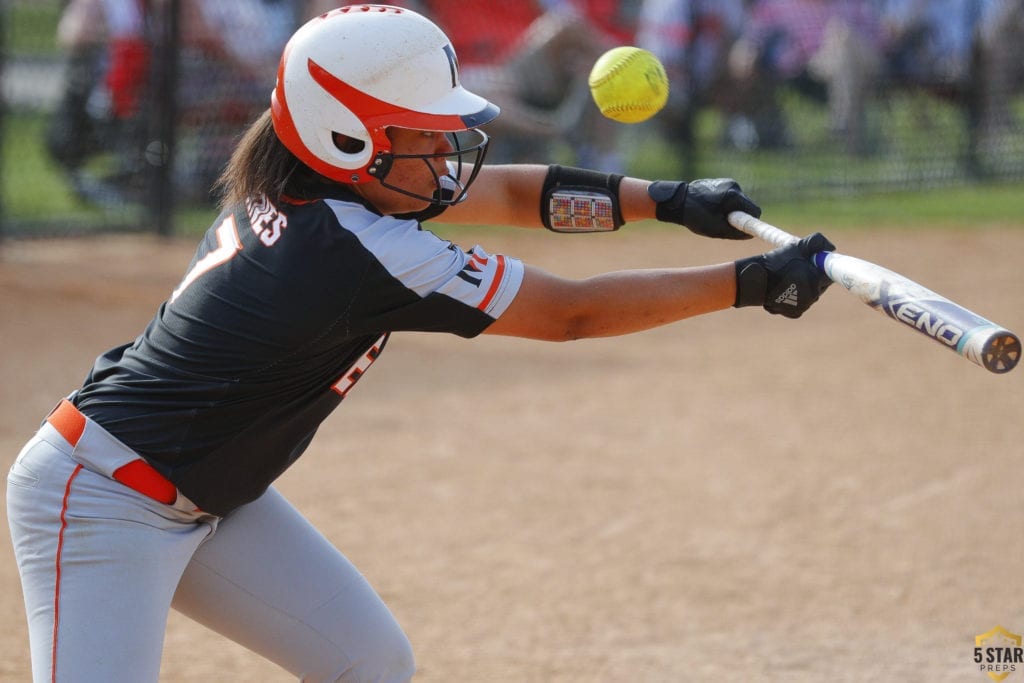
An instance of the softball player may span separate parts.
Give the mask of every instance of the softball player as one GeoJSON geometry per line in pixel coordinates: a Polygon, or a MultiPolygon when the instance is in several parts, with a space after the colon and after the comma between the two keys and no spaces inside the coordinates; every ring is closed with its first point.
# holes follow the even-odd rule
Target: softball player
{"type": "Polygon", "coordinates": [[[171,606],[275,662],[304,681],[407,681],[415,670],[410,644],[382,601],[354,567],[270,485],[304,452],[319,426],[384,352],[390,333],[408,330],[446,332],[468,337],[486,333],[555,340],[624,334],[733,306],[758,305],[793,318],[805,312],[828,284],[809,261],[812,252],[833,247],[821,234],[774,252],[708,267],[614,272],[580,281],[564,279],[478,246],[465,250],[423,229],[421,223],[445,211],[445,221],[542,227],[561,232],[614,230],[626,221],[659,218],[711,237],[742,238],[723,218],[732,209],[761,213],[733,181],[651,182],[559,166],[484,166],[487,137],[479,128],[499,115],[497,107],[461,87],[451,43],[433,23],[413,12],[386,6],[352,6],[331,11],[300,27],[284,51],[269,110],[247,130],[221,180],[224,207],[177,285],[138,339],[99,355],[82,386],[56,406],[21,452],[8,477],[8,513],[28,616],[33,676],[36,681],[138,682],[157,681],[166,617],[171,606]]]}

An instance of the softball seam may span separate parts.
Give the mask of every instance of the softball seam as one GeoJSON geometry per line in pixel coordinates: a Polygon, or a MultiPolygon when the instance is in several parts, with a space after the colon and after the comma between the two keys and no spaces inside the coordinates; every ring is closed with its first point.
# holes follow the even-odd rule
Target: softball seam
{"type": "Polygon", "coordinates": [[[624,58],[619,60],[602,76],[594,81],[589,81],[590,88],[598,87],[606,82],[623,69],[629,64],[634,61],[644,53],[639,49],[630,53],[624,58]]]}

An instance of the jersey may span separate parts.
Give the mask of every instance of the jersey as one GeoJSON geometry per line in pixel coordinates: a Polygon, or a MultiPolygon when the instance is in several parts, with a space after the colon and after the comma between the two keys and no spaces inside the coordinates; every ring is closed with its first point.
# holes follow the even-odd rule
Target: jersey
{"type": "Polygon", "coordinates": [[[256,498],[303,453],[318,428],[381,353],[393,331],[434,331],[472,337],[486,329],[513,301],[525,272],[521,261],[475,247],[468,252],[422,228],[418,220],[381,215],[341,185],[321,200],[273,204],[263,197],[226,210],[203,238],[184,278],[137,340],[100,355],[73,401],[78,408],[154,466],[204,511],[221,516],[256,498]]]}

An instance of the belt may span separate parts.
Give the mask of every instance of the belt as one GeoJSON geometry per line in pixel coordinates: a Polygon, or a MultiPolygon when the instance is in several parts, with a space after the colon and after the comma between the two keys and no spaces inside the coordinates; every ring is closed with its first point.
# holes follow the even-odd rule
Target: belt
{"type": "MultiPolygon", "coordinates": [[[[120,467],[112,473],[113,478],[128,487],[154,500],[169,505],[175,504],[178,494],[176,486],[140,457],[120,467]]],[[[85,430],[87,418],[67,399],[63,399],[45,420],[73,447],[77,446],[85,430]]]]}

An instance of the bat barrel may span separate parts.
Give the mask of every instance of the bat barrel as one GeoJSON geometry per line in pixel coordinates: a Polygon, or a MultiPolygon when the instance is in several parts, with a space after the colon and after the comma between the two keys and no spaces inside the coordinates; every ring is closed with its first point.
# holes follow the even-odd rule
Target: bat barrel
{"type": "MultiPolygon", "coordinates": [[[[1020,338],[1008,330],[905,277],[871,262],[834,252],[819,252],[812,257],[816,265],[831,279],[873,309],[905,325],[991,372],[1001,374],[1011,371],[1021,359],[1022,349],[1020,338]]],[[[728,221],[736,228],[781,248],[798,240],[795,236],[743,212],[735,211],[729,214],[728,221]]]]}
{"type": "Polygon", "coordinates": [[[1015,334],[995,323],[897,273],[858,258],[833,252],[815,254],[815,261],[829,277],[873,309],[927,337],[991,372],[1000,374],[1011,371],[1021,358],[1021,341],[1015,334]]]}

